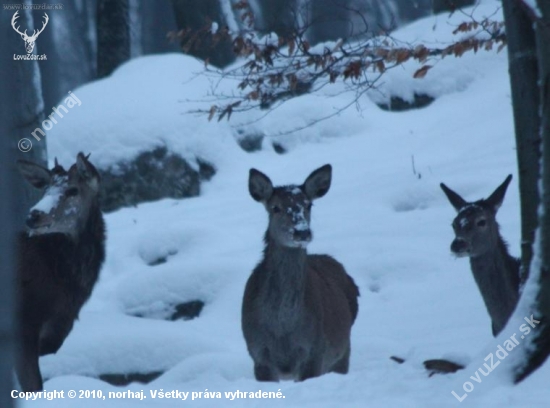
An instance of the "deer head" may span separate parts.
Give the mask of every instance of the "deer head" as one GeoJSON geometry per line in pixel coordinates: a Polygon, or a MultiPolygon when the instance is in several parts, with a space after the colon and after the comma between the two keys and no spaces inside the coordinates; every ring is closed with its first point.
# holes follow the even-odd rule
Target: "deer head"
{"type": "Polygon", "coordinates": [[[21,37],[25,42],[25,47],[28,54],[32,53],[34,48],[35,42],[37,38],[44,29],[48,23],[49,19],[48,15],[44,12],[44,20],[42,28],[38,30],[34,30],[31,36],[26,35],[26,29],[23,33],[19,30],[19,26],[16,27],[16,20],[19,18],[18,11],[16,11],[12,18],[11,23],[12,27],[17,33],[21,35],[21,37]]]}
{"type": "Polygon", "coordinates": [[[442,183],[440,185],[452,206],[454,207],[458,214],[453,221],[452,226],[455,233],[455,238],[451,245],[451,251],[458,257],[476,257],[487,253],[495,249],[500,236],[498,224],[496,220],[496,214],[502,203],[508,186],[513,176],[509,175],[504,181],[488,198],[479,200],[474,202],[468,202],[457,193],[442,183]]]}
{"type": "Polygon", "coordinates": [[[332,168],[327,164],[311,173],[302,185],[294,185],[274,187],[271,181],[266,175],[255,169],[250,169],[249,180],[249,192],[253,199],[264,204],[269,216],[268,236],[282,247],[306,248],[312,237],[310,226],[310,220],[312,201],[325,195],[331,186],[332,168]]]}
{"type": "Polygon", "coordinates": [[[67,171],[55,161],[55,166],[50,170],[32,162],[21,160],[17,162],[20,171],[26,180],[35,188],[44,190],[44,196],[30,211],[26,221],[31,236],[55,233],[61,233],[69,236],[76,237],[84,227],[93,206],[97,204],[99,189],[99,173],[84,154],[78,153],[75,163],[67,171]]]}

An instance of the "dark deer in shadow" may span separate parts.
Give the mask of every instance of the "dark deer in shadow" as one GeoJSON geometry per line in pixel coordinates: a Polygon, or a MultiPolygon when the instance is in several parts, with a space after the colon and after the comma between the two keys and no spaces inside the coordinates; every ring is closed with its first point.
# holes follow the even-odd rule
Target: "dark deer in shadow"
{"type": "Polygon", "coordinates": [[[519,298],[519,289],[520,277],[519,272],[520,262],[508,253],[507,245],[499,233],[499,226],[496,220],[496,213],[502,204],[506,190],[513,176],[509,175],[505,180],[487,199],[483,199],[473,202],[468,202],[441,182],[441,187],[452,205],[458,213],[452,224],[455,234],[455,238],[451,245],[451,251],[458,257],[469,257],[473,275],[492,321],[492,331],[494,336],[498,335],[505,326],[515,308],[519,298]]]}
{"type": "Polygon", "coordinates": [[[275,187],[267,176],[255,169],[250,169],[249,182],[249,192],[254,199],[264,205],[269,215],[269,223],[265,236],[265,248],[263,258],[254,270],[247,283],[242,306],[242,328],[249,352],[254,362],[254,374],[258,381],[278,381],[282,379],[301,381],[330,372],[346,374],[349,368],[351,327],[357,316],[359,291],[353,280],[346,272],[341,264],[328,255],[307,255],[306,247],[313,237],[309,226],[312,201],[325,195],[331,186],[331,165],[326,165],[312,172],[302,185],[275,187]]]}
{"type": "Polygon", "coordinates": [[[83,154],[79,153],[75,163],[67,171],[57,163],[51,171],[29,161],[19,161],[18,166],[22,174],[34,187],[45,190],[44,196],[30,211],[26,222],[29,229],[19,235],[18,242],[18,316],[20,347],[16,371],[23,391],[42,390],[43,384],[38,361],[40,356],[57,352],[70,332],[82,306],[88,299],[96,282],[105,254],[105,227],[98,200],[99,186],[99,175],[95,168],[83,154]]]}

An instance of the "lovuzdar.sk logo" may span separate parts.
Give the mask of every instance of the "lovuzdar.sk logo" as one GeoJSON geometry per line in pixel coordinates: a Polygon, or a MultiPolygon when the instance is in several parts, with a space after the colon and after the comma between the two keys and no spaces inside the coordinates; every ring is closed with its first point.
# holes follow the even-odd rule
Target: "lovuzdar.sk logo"
{"type": "Polygon", "coordinates": [[[32,35],[28,36],[26,28],[22,33],[20,30],[20,26],[16,26],[16,21],[19,17],[17,10],[12,17],[11,24],[13,28],[21,37],[24,41],[27,54],[20,55],[14,54],[14,60],[46,60],[47,58],[46,54],[37,55],[33,54],[33,52],[36,40],[45,28],[48,23],[49,19],[48,15],[44,12],[44,21],[42,27],[38,30],[34,30],[32,35]]]}

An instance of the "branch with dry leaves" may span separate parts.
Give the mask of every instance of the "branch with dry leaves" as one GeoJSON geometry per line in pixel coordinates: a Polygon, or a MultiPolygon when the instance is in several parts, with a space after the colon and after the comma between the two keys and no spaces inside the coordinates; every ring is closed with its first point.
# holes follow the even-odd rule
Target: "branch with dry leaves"
{"type": "Polygon", "coordinates": [[[237,82],[237,92],[230,95],[213,92],[212,96],[218,101],[207,110],[197,112],[208,114],[208,120],[230,118],[233,113],[256,109],[270,110],[287,100],[306,93],[315,92],[329,84],[340,82],[345,90],[353,93],[355,102],[368,90],[376,87],[385,72],[412,60],[422,65],[413,74],[414,79],[424,78],[437,61],[450,56],[460,57],[467,52],[492,49],[497,46],[499,52],[506,44],[504,22],[488,18],[478,21],[471,15],[464,14],[467,20],[458,25],[452,32],[460,38],[444,47],[428,47],[422,44],[412,44],[401,42],[389,35],[366,38],[366,33],[355,38],[320,44],[313,46],[306,40],[307,27],[300,28],[288,39],[272,34],[260,38],[253,28],[254,16],[246,0],[242,0],[234,5],[241,14],[241,20],[250,27],[238,33],[231,33],[227,28],[212,30],[213,23],[208,24],[199,32],[181,32],[173,35],[184,44],[184,48],[200,46],[203,36],[211,36],[215,42],[230,36],[234,51],[240,58],[237,65],[225,70],[214,69],[205,62],[205,74],[219,80],[230,79],[237,82]]]}

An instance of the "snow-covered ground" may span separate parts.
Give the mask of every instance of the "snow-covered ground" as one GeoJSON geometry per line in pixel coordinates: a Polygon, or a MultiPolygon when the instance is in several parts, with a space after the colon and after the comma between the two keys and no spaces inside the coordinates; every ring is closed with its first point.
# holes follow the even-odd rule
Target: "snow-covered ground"
{"type": "MultiPolygon", "coordinates": [[[[489,319],[466,259],[454,259],[449,249],[453,236],[450,224],[455,214],[438,185],[442,181],[470,200],[488,196],[510,173],[517,174],[506,52],[480,52],[440,61],[424,79],[412,79],[415,63],[389,72],[381,89],[386,92],[427,91],[439,98],[427,108],[399,113],[384,112],[365,97],[361,114],[352,109],[293,135],[276,136],[345,105],[348,96],[309,95],[292,100],[252,126],[267,135],[262,152],[244,153],[234,141],[235,128],[255,118],[253,113],[217,123],[184,112],[197,107],[209,88],[208,80],[197,75],[203,64],[179,54],[142,58],[124,65],[112,77],[73,90],[81,101],[49,134],[49,155],[68,165],[79,151],[92,152],[91,161],[105,167],[161,144],[192,159],[196,155],[213,163],[218,171],[199,197],[181,200],[168,199],[118,211],[106,216],[108,231],[107,258],[97,287],[59,353],[40,359],[46,390],[65,391],[65,399],[21,403],[21,407],[205,407],[240,406],[416,408],[479,407],[548,407],[550,367],[549,363],[518,386],[512,386],[502,366],[477,382],[470,378],[504,339],[492,339],[489,319]],[[308,249],[310,253],[329,253],[341,261],[360,287],[360,310],[352,332],[351,368],[348,375],[330,374],[301,383],[256,383],[240,326],[240,311],[245,282],[261,255],[263,233],[267,224],[267,213],[247,193],[248,168],[254,167],[269,175],[275,184],[300,183],[314,169],[326,163],[333,165],[333,184],[328,194],[314,204],[312,224],[315,237],[308,249]],[[92,377],[109,373],[146,373],[166,371],[152,383],[115,387],[92,377]],[[206,303],[199,318],[189,321],[163,321],[169,305],[197,299],[206,303]],[[443,356],[469,365],[455,375],[436,375],[429,378],[421,362],[443,356]],[[221,392],[221,399],[203,397],[190,400],[152,398],[152,391],[221,392]],[[226,399],[225,392],[281,391],[284,399],[226,399]],[[68,390],[101,390],[106,399],[68,399],[68,390]],[[108,392],[144,391],[145,400],[108,399],[108,392]],[[278,140],[290,149],[285,155],[276,154],[268,140],[278,140]],[[463,382],[470,381],[475,387],[461,403],[451,393],[464,396],[463,382]],[[165,264],[149,266],[150,260],[169,255],[165,264]],[[389,357],[400,356],[407,361],[400,366],[389,357]]],[[[515,176],[497,219],[514,255],[519,255],[520,229],[517,180],[515,176]]],[[[430,17],[402,29],[396,34],[411,41],[436,38],[438,33],[447,33],[464,17],[456,13],[450,21],[447,16],[430,17]]],[[[475,12],[490,15],[500,2],[489,0],[475,12]]]]}

